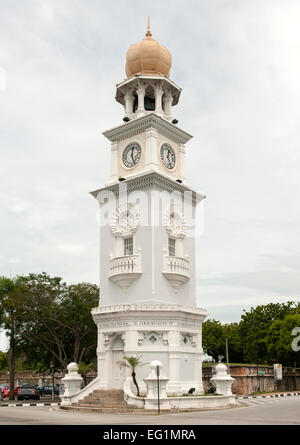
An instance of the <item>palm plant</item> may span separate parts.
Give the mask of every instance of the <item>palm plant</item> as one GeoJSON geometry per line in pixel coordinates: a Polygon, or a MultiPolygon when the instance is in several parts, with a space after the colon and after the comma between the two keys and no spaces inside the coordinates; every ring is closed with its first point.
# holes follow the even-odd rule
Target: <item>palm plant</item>
{"type": "Polygon", "coordinates": [[[137,396],[140,397],[139,388],[136,378],[136,368],[140,366],[143,366],[148,363],[142,363],[141,360],[142,355],[138,355],[136,356],[124,356],[124,360],[119,362],[121,366],[125,366],[131,369],[131,374],[133,381],[134,385],[136,386],[137,392],[137,396]]]}

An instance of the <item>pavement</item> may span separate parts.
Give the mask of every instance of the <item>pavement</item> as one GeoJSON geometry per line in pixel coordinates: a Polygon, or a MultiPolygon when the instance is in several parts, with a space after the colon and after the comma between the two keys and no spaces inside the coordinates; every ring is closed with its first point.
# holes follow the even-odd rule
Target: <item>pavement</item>
{"type": "Polygon", "coordinates": [[[184,425],[300,425],[300,395],[295,396],[254,398],[248,399],[237,399],[237,404],[233,407],[225,409],[157,415],[143,415],[137,416],[125,414],[82,413],[71,411],[61,411],[58,406],[52,406],[12,407],[4,407],[0,408],[0,425],[166,425],[175,425],[179,426],[184,425]]]}
{"type": "MultiPolygon", "coordinates": [[[[0,407],[10,407],[31,406],[59,406],[61,403],[61,399],[56,396],[52,402],[51,396],[42,396],[39,401],[35,400],[20,401],[16,400],[12,401],[8,399],[0,399],[0,407]]],[[[237,396],[234,398],[238,401],[242,400],[261,399],[279,397],[287,397],[300,396],[300,391],[295,391],[293,392],[270,393],[259,395],[249,395],[237,396]]]]}

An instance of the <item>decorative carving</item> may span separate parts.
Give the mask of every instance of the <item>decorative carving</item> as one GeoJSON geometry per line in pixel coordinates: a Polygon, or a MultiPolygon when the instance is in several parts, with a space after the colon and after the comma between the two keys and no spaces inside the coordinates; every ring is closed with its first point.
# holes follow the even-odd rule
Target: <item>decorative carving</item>
{"type": "Polygon", "coordinates": [[[112,216],[110,225],[112,233],[116,236],[125,237],[133,235],[137,229],[140,224],[140,220],[141,218],[139,209],[134,205],[130,203],[122,204],[116,209],[116,213],[112,216]]]}
{"type": "Polygon", "coordinates": [[[196,340],[195,342],[196,335],[191,333],[182,333],[181,336],[181,342],[186,346],[192,346],[193,348],[196,347],[196,340]]]}
{"type": "Polygon", "coordinates": [[[187,230],[187,225],[186,218],[184,217],[182,209],[176,206],[171,206],[165,213],[163,222],[166,229],[169,235],[175,238],[183,238],[186,236],[187,230]]]}

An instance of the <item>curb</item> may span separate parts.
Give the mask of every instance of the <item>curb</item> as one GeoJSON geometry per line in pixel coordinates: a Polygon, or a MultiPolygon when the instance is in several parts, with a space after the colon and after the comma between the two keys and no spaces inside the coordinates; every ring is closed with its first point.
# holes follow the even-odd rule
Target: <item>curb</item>
{"type": "Polygon", "coordinates": [[[254,396],[236,396],[235,399],[252,399],[271,398],[280,397],[295,396],[299,396],[300,394],[300,392],[292,392],[290,393],[274,394],[270,395],[254,396]]]}
{"type": "Polygon", "coordinates": [[[53,403],[46,402],[44,403],[15,403],[9,404],[11,403],[4,404],[0,404],[0,407],[17,407],[24,406],[28,407],[35,406],[58,406],[62,403],[61,402],[53,403]]]}

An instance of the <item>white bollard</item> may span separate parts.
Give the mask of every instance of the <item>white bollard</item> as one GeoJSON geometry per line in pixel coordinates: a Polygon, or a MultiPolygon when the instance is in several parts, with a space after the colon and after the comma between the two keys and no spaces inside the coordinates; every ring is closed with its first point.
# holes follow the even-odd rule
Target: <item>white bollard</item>
{"type": "Polygon", "coordinates": [[[78,367],[77,363],[73,362],[67,366],[67,370],[68,372],[62,380],[61,378],[61,380],[64,385],[64,393],[60,396],[62,401],[61,405],[71,405],[71,399],[72,395],[80,391],[83,379],[79,373],[78,372],[78,367]]]}
{"type": "Polygon", "coordinates": [[[209,380],[215,385],[216,389],[216,393],[219,394],[226,396],[232,395],[231,387],[235,379],[230,376],[227,372],[227,368],[225,364],[221,363],[219,363],[216,367],[216,374],[209,380]]]}

